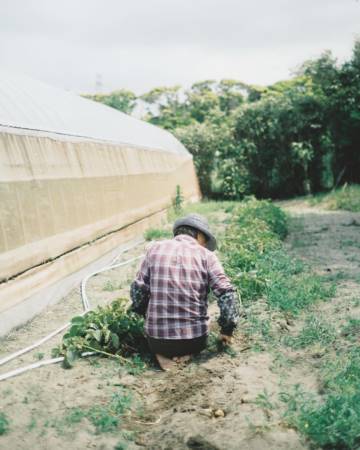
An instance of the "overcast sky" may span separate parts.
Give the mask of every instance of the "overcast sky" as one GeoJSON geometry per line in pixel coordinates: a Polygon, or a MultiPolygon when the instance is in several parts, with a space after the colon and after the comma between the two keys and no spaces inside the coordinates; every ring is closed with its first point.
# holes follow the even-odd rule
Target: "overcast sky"
{"type": "Polygon", "coordinates": [[[0,0],[0,66],[24,73],[57,86],[77,92],[94,92],[97,78],[103,92],[123,87],[141,93],[156,86],[180,84],[187,87],[193,82],[205,79],[235,78],[249,83],[268,84],[289,77],[293,69],[306,59],[318,56],[325,49],[329,49],[341,60],[350,56],[355,37],[360,35],[360,2],[356,0],[59,0],[0,0]]]}

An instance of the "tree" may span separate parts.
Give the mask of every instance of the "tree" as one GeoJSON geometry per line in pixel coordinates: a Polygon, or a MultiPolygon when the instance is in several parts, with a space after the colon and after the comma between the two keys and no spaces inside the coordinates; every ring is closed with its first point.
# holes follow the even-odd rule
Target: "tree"
{"type": "Polygon", "coordinates": [[[121,89],[107,94],[82,95],[86,98],[99,102],[123,112],[127,114],[131,114],[135,107],[137,98],[135,94],[128,90],[121,89]]]}

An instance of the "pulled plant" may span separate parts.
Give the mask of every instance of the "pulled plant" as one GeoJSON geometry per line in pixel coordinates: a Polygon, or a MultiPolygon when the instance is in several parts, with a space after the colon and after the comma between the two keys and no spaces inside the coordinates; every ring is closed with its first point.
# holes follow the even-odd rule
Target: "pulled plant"
{"type": "Polygon", "coordinates": [[[120,299],[113,301],[110,305],[102,307],[100,305],[96,310],[90,311],[83,316],[76,316],[72,318],[70,327],[68,332],[63,336],[62,343],[52,351],[53,356],[64,355],[64,367],[68,368],[72,367],[75,361],[85,352],[93,351],[106,356],[114,357],[127,362],[126,356],[134,354],[143,353],[146,348],[146,342],[144,338],[143,327],[143,318],[128,310],[127,303],[127,299],[120,299]]]}

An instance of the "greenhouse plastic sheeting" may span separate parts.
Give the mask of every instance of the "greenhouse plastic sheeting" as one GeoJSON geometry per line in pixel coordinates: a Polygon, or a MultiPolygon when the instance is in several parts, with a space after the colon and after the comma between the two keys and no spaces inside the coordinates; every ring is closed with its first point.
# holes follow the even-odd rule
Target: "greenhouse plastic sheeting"
{"type": "Polygon", "coordinates": [[[177,139],[167,132],[102,105],[21,77],[2,77],[0,81],[0,313],[21,303],[37,291],[77,270],[94,259],[142,231],[146,223],[155,223],[174,198],[179,185],[184,199],[198,199],[200,195],[192,157],[177,139]]]}
{"type": "Polygon", "coordinates": [[[32,79],[22,75],[5,71],[0,71],[0,125],[37,130],[114,142],[177,153],[188,153],[184,146],[168,132],[150,124],[132,117],[105,105],[92,101],[32,79]]]}

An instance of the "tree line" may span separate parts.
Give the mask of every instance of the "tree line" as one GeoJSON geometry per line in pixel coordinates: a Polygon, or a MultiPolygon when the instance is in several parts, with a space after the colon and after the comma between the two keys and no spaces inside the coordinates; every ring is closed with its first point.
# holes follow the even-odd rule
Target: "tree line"
{"type": "Polygon", "coordinates": [[[253,194],[260,198],[283,198],[325,191],[345,183],[360,183],[360,40],[354,42],[352,57],[347,61],[339,63],[328,50],[318,58],[304,62],[298,69],[291,79],[263,87],[226,79],[220,81],[208,80],[195,83],[187,90],[180,86],[156,88],[138,97],[131,91],[122,90],[88,97],[130,114],[140,102],[145,107],[146,113],[144,119],[175,134],[193,155],[203,195],[210,198],[241,199],[246,195],[253,194]]]}

